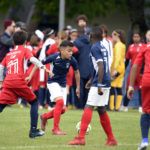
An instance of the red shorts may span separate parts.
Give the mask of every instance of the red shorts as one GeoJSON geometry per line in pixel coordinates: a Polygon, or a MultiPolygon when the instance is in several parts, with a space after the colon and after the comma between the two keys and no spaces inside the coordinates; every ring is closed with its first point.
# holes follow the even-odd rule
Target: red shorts
{"type": "Polygon", "coordinates": [[[142,106],[143,112],[150,114],[150,87],[144,86],[142,86],[142,106]]]}
{"type": "Polygon", "coordinates": [[[25,87],[27,88],[7,88],[3,87],[1,92],[0,95],[0,104],[13,104],[17,103],[18,97],[20,97],[29,102],[32,102],[36,97],[32,90],[27,86],[25,87]]]}

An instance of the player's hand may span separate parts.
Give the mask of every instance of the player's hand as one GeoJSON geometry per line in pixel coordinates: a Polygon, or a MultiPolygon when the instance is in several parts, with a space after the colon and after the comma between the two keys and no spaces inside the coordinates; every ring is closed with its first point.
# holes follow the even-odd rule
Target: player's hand
{"type": "Polygon", "coordinates": [[[99,95],[103,95],[103,92],[102,87],[98,87],[98,93],[99,95]]]}
{"type": "Polygon", "coordinates": [[[133,88],[129,88],[127,92],[127,96],[130,100],[133,96],[134,94],[134,89],[133,88]]]}
{"type": "Polygon", "coordinates": [[[31,77],[29,76],[25,78],[25,80],[27,84],[31,81],[31,77]]]}
{"type": "Polygon", "coordinates": [[[76,94],[79,99],[80,97],[80,89],[78,88],[76,88],[76,94]]]}
{"type": "Polygon", "coordinates": [[[53,73],[49,71],[48,73],[51,79],[54,75],[53,73]]]}
{"type": "Polygon", "coordinates": [[[92,85],[92,81],[90,80],[86,83],[85,87],[86,89],[90,89],[91,85],[92,85]]]}
{"type": "Polygon", "coordinates": [[[0,89],[2,89],[2,86],[3,82],[1,80],[0,82],[0,89]]]}

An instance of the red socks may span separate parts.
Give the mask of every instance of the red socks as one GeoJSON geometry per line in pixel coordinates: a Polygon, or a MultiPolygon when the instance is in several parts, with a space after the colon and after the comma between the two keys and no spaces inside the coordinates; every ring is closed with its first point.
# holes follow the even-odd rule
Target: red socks
{"type": "MultiPolygon", "coordinates": [[[[44,114],[44,118],[46,119],[50,119],[54,117],[54,109],[49,112],[44,114]]],[[[64,114],[67,109],[67,107],[66,107],[62,109],[61,114],[64,114]]]]}
{"type": "Polygon", "coordinates": [[[83,113],[81,121],[80,130],[78,137],[85,137],[86,131],[87,129],[89,124],[90,124],[92,117],[93,110],[88,108],[86,109],[84,109],[84,113],[83,113]]]}
{"type": "Polygon", "coordinates": [[[109,117],[107,113],[108,112],[105,113],[101,115],[99,115],[101,124],[106,134],[108,139],[115,139],[113,135],[110,121],[109,117]]]}
{"type": "Polygon", "coordinates": [[[63,110],[64,103],[63,99],[60,99],[56,101],[56,105],[53,113],[54,119],[54,126],[53,130],[58,129],[59,128],[59,124],[61,116],[62,108],[63,110]]]}

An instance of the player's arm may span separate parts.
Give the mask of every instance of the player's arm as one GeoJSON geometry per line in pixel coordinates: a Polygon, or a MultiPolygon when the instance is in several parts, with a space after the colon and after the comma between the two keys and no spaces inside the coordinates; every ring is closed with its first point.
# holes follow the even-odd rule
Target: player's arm
{"type": "Polygon", "coordinates": [[[0,90],[2,88],[3,80],[3,78],[4,66],[0,64],[0,90]]]}
{"type": "Polygon", "coordinates": [[[99,61],[97,62],[98,68],[98,93],[99,95],[103,95],[102,86],[102,81],[104,73],[104,66],[103,61],[99,61]]]}
{"type": "Polygon", "coordinates": [[[75,73],[76,85],[76,93],[79,99],[80,95],[80,75],[79,70],[75,70],[74,73],[75,73]]]}
{"type": "Polygon", "coordinates": [[[143,63],[144,59],[144,55],[145,51],[143,50],[144,51],[140,51],[136,58],[136,60],[135,60],[133,65],[131,69],[130,78],[129,88],[128,89],[127,96],[130,100],[133,96],[134,92],[134,85],[137,73],[139,66],[143,63]]]}
{"type": "Polygon", "coordinates": [[[136,77],[137,72],[139,67],[139,65],[135,64],[134,64],[131,69],[130,77],[130,81],[128,90],[127,95],[130,100],[133,96],[134,94],[134,85],[136,77]]]}

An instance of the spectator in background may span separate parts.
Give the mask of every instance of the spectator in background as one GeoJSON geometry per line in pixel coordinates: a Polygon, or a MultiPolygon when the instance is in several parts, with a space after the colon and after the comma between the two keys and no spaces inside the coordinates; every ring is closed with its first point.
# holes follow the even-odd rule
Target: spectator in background
{"type": "Polygon", "coordinates": [[[112,61],[113,63],[113,48],[111,40],[112,40],[108,35],[108,30],[106,26],[107,25],[101,25],[100,28],[102,29],[103,33],[103,38],[102,43],[107,50],[108,51],[109,65],[109,69],[111,69],[112,61]]]}
{"type": "Polygon", "coordinates": [[[27,31],[27,27],[25,23],[20,21],[16,22],[15,32],[21,30],[27,31]]]}
{"type": "Polygon", "coordinates": [[[89,90],[85,88],[85,86],[90,77],[91,73],[90,72],[91,63],[90,60],[91,44],[89,40],[87,35],[85,35],[85,31],[83,26],[81,27],[82,26],[78,27],[78,38],[74,41],[74,45],[78,48],[79,51],[79,55],[77,60],[79,65],[80,77],[81,78],[80,81],[80,97],[77,101],[78,104],[77,105],[78,108],[83,109],[85,105],[87,100],[88,92],[89,90]]]}
{"type": "Polygon", "coordinates": [[[90,33],[90,28],[87,27],[88,18],[84,15],[79,15],[77,18],[77,25],[80,27],[84,27],[85,33],[85,34],[89,35],[90,33]]]}
{"type": "Polygon", "coordinates": [[[72,29],[73,30],[70,30],[69,35],[69,39],[72,43],[73,42],[77,39],[78,35],[77,29],[72,29]]]}
{"type": "MultiPolygon", "coordinates": [[[[145,44],[141,43],[141,37],[140,33],[136,32],[132,34],[134,35],[132,37],[133,41],[133,44],[129,45],[129,46],[126,56],[125,67],[126,69],[129,63],[130,60],[131,62],[131,67],[132,67],[136,58],[140,51],[141,51],[145,48],[145,44]]],[[[138,88],[139,100],[138,98],[139,102],[139,112],[142,112],[141,103],[141,83],[142,75],[140,73],[142,66],[143,65],[139,66],[138,72],[136,78],[135,84],[134,85],[134,89],[138,88]]],[[[130,100],[128,99],[127,95],[127,91],[129,87],[130,73],[129,74],[127,83],[126,92],[126,93],[123,99],[123,106],[121,106],[120,111],[122,111],[127,112],[128,110],[128,105],[130,100]]]]}
{"type": "MultiPolygon", "coordinates": [[[[49,98],[49,93],[46,87],[47,87],[47,83],[48,75],[45,71],[41,69],[40,72],[40,85],[38,98],[40,103],[39,108],[42,109],[43,109],[45,105],[44,102],[44,101],[47,96],[48,101],[47,99],[47,102],[50,101],[49,98]]],[[[44,31],[43,32],[45,36],[44,39],[44,44],[43,44],[40,52],[39,59],[42,60],[46,59],[46,54],[48,50],[55,42],[54,37],[55,39],[55,31],[53,29],[49,28],[44,31]]],[[[48,64],[46,66],[49,70],[50,66],[49,64],[48,64]]],[[[50,106],[49,109],[51,109],[50,106]]]]}
{"type": "Polygon", "coordinates": [[[125,41],[125,33],[124,31],[120,29],[117,29],[112,32],[112,42],[115,43],[113,51],[113,62],[111,68],[111,84],[110,97],[110,101],[109,106],[110,110],[114,110],[114,109],[118,111],[120,107],[122,99],[122,88],[124,76],[125,70],[125,65],[124,61],[125,57],[125,48],[126,50],[125,41]],[[115,90],[117,93],[116,100],[116,104],[115,101],[115,90]],[[115,108],[114,106],[115,103],[115,108]]]}
{"type": "Polygon", "coordinates": [[[0,62],[2,62],[2,61],[5,56],[10,50],[11,49],[12,49],[14,45],[12,40],[12,36],[15,31],[15,26],[16,28],[15,22],[12,20],[5,20],[4,23],[4,27],[5,31],[0,35],[0,62]]]}
{"type": "Polygon", "coordinates": [[[70,25],[68,25],[62,30],[66,32],[68,38],[69,38],[69,34],[72,29],[72,26],[70,25]]]}

